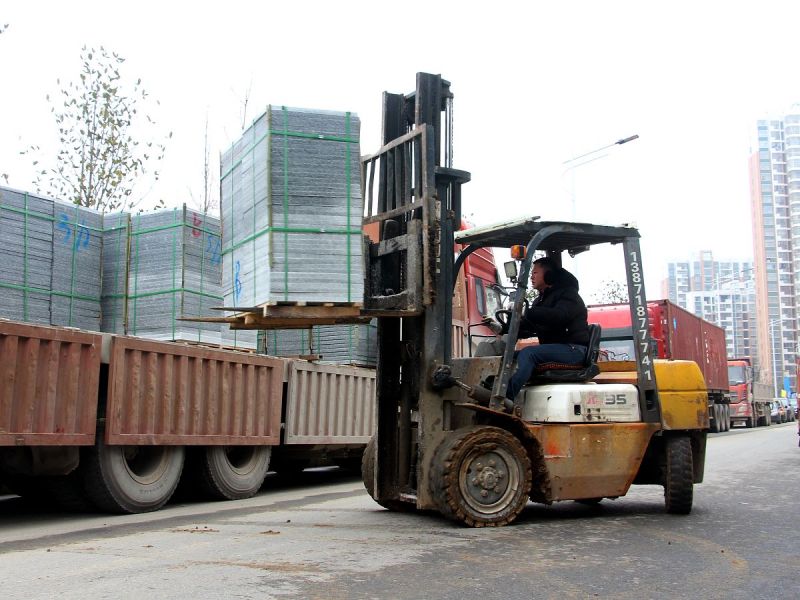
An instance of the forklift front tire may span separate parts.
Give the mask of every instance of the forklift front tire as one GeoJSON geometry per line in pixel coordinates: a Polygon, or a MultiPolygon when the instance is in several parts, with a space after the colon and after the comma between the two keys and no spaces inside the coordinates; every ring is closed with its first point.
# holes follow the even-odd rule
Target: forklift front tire
{"type": "Polygon", "coordinates": [[[374,486],[376,455],[376,437],[374,434],[367,444],[362,455],[361,470],[362,480],[367,491],[374,501],[386,509],[397,512],[410,512],[416,510],[416,505],[398,500],[385,500],[383,501],[376,499],[374,486]]]}
{"type": "Polygon", "coordinates": [[[513,522],[526,505],[531,487],[531,463],[525,448],[514,435],[498,427],[479,426],[460,429],[448,434],[435,453],[430,482],[433,495],[439,509],[443,515],[473,527],[500,526],[513,522]]]}

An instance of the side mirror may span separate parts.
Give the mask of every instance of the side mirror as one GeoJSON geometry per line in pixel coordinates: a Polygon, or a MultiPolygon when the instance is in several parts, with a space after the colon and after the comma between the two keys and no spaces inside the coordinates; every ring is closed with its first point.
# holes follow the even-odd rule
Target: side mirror
{"type": "Polygon", "coordinates": [[[505,274],[507,278],[513,281],[516,280],[518,273],[516,261],[506,261],[504,265],[505,274]]]}
{"type": "Polygon", "coordinates": [[[502,286],[496,283],[494,283],[490,285],[490,289],[494,290],[496,292],[501,296],[507,296],[509,295],[509,291],[507,290],[502,286]]]}

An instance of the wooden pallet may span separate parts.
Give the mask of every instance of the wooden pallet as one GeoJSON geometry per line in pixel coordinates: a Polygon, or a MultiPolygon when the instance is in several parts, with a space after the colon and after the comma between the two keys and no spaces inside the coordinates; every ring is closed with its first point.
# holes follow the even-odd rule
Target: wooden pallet
{"type": "Polygon", "coordinates": [[[174,343],[184,344],[192,346],[203,347],[218,350],[223,350],[251,354],[256,354],[258,350],[251,348],[238,347],[208,342],[203,342],[188,340],[174,340],[174,343]]]}
{"type": "Polygon", "coordinates": [[[221,307],[213,309],[234,312],[232,316],[214,317],[185,317],[181,320],[227,323],[231,329],[253,329],[257,330],[276,329],[295,329],[306,328],[317,325],[351,324],[368,323],[372,316],[362,314],[362,303],[358,302],[272,302],[253,307],[221,307]]]}

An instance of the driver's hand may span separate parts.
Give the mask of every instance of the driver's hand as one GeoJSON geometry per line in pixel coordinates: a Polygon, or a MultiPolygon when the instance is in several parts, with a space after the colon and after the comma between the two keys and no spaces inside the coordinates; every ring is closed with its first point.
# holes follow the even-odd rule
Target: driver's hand
{"type": "Polygon", "coordinates": [[[497,335],[501,334],[503,329],[502,325],[490,317],[485,315],[482,324],[486,326],[491,330],[497,335]]]}

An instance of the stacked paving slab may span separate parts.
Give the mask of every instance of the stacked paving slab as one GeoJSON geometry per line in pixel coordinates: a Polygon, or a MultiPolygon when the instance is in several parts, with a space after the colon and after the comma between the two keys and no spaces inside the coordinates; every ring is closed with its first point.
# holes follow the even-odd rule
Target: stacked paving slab
{"type": "Polygon", "coordinates": [[[0,186],[0,317],[41,324],[76,327],[95,331],[100,330],[103,215],[95,211],[42,196],[0,186]]]}
{"type": "MultiPolygon", "coordinates": [[[[354,114],[270,106],[221,157],[221,194],[223,269],[222,289],[226,307],[249,308],[277,303],[336,302],[361,303],[363,294],[362,239],[360,226],[363,213],[360,188],[359,143],[360,122],[354,114]]],[[[256,332],[230,332],[240,342],[255,348],[256,332]]]]}
{"type": "Polygon", "coordinates": [[[220,324],[182,321],[182,317],[215,317],[220,315],[211,308],[223,305],[220,291],[221,267],[219,220],[184,207],[147,214],[118,213],[106,216],[104,267],[103,319],[104,330],[160,340],[221,344],[220,324]]]}
{"type": "Polygon", "coordinates": [[[365,324],[315,326],[307,329],[277,330],[263,331],[259,336],[259,352],[271,355],[284,357],[314,355],[321,356],[321,362],[330,363],[375,366],[377,353],[377,327],[375,322],[365,324]]]}

